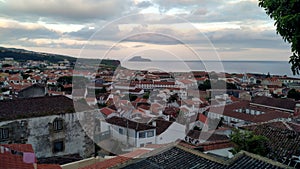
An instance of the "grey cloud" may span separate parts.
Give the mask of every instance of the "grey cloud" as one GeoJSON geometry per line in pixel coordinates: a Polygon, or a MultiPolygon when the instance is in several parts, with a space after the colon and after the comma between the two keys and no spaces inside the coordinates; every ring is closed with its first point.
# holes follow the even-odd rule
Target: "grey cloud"
{"type": "Polygon", "coordinates": [[[153,5],[150,1],[143,1],[137,4],[138,9],[139,8],[147,8],[153,5]]]}
{"type": "Polygon", "coordinates": [[[223,0],[154,0],[152,1],[158,5],[161,12],[165,12],[168,11],[173,8],[182,8],[191,10],[192,9],[196,9],[200,7],[205,8],[215,8],[223,4],[223,2],[227,2],[223,0]]]}
{"type": "Polygon", "coordinates": [[[137,48],[145,47],[145,45],[136,45],[132,47],[137,48]]]}
{"type": "Polygon", "coordinates": [[[134,42],[140,42],[152,44],[160,44],[171,45],[182,44],[182,42],[177,39],[176,39],[172,37],[166,36],[162,34],[150,33],[142,33],[144,34],[139,34],[132,36],[129,37],[123,40],[123,41],[134,42]]]}
{"type": "Polygon", "coordinates": [[[226,48],[222,47],[224,48],[217,48],[216,50],[219,52],[237,52],[246,51],[250,49],[235,47],[230,48],[226,48]]]}
{"type": "Polygon", "coordinates": [[[198,8],[192,11],[191,12],[192,15],[196,15],[197,16],[202,15],[206,15],[208,12],[208,10],[204,8],[198,8]]]}
{"type": "Polygon", "coordinates": [[[269,30],[263,31],[262,32],[253,30],[242,29],[240,30],[236,29],[232,30],[233,29],[229,29],[225,30],[212,32],[207,33],[208,38],[211,40],[212,44],[216,46],[216,47],[225,48],[229,47],[230,48],[236,47],[237,48],[267,48],[271,49],[274,48],[281,49],[285,49],[290,48],[288,44],[283,42],[280,37],[273,32],[273,30],[269,30]]]}
{"type": "Polygon", "coordinates": [[[90,21],[96,19],[108,19],[116,17],[121,16],[123,12],[129,10],[132,3],[130,0],[84,0],[86,1],[81,0],[75,1],[71,0],[67,0],[63,1],[57,0],[46,1],[34,0],[29,1],[25,0],[10,0],[5,2],[0,5],[0,16],[12,18],[17,19],[43,19],[55,21],[66,22],[75,22],[90,21]]]}
{"type": "Polygon", "coordinates": [[[190,11],[190,13],[176,14],[180,17],[184,19],[184,20],[175,17],[171,18],[161,18],[160,23],[177,23],[184,22],[185,19],[191,22],[205,23],[216,22],[244,21],[259,20],[270,20],[263,9],[258,6],[257,2],[248,0],[249,1],[242,1],[233,3],[229,3],[229,1],[221,0],[173,0],[155,0],[153,1],[160,6],[161,12],[165,12],[171,9],[175,8],[179,8],[184,9],[190,11]]]}
{"type": "Polygon", "coordinates": [[[19,27],[11,27],[7,28],[0,28],[0,41],[5,43],[6,42],[12,40],[24,38],[58,38],[61,36],[56,32],[52,31],[45,28],[28,29],[19,27]]]}

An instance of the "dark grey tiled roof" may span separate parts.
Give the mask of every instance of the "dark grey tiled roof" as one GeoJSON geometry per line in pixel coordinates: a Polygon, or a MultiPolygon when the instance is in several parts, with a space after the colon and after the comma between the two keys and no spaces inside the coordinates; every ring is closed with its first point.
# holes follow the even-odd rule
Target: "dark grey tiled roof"
{"type": "Polygon", "coordinates": [[[107,122],[111,124],[123,127],[127,127],[131,129],[133,129],[137,131],[141,131],[145,130],[156,129],[154,128],[156,127],[152,126],[142,123],[138,123],[134,121],[128,120],[128,119],[115,116],[112,117],[108,119],[106,119],[107,122]]]}
{"type": "MultiPolygon", "coordinates": [[[[254,132],[255,134],[264,136],[268,138],[269,140],[268,148],[270,150],[267,156],[267,157],[276,161],[278,161],[291,166],[296,166],[295,161],[291,159],[294,156],[300,156],[300,134],[298,130],[298,125],[293,123],[288,123],[279,121],[277,122],[270,122],[256,125],[252,125],[241,127],[243,128],[254,132]]],[[[297,164],[298,168],[300,168],[300,164],[297,164]]]]}
{"type": "Polygon", "coordinates": [[[280,108],[292,110],[294,110],[295,106],[297,103],[297,102],[290,99],[273,98],[262,96],[260,97],[256,97],[252,99],[252,102],[258,104],[269,106],[280,108]]]}
{"type": "Polygon", "coordinates": [[[73,102],[72,100],[64,96],[46,96],[44,97],[26,98],[22,99],[8,100],[4,101],[0,101],[0,121],[11,120],[15,119],[26,118],[44,116],[65,113],[71,113],[75,112],[73,102]]]}
{"type": "Polygon", "coordinates": [[[146,158],[134,163],[127,165],[122,169],[141,169],[139,168],[148,169],[171,169],[175,168],[186,169],[250,169],[255,168],[259,169],[263,168],[264,169],[277,169],[284,168],[286,167],[276,165],[272,162],[270,162],[256,158],[252,156],[248,155],[248,153],[242,152],[237,155],[232,159],[228,161],[216,160],[212,160],[212,157],[208,157],[208,156],[204,154],[200,155],[185,150],[178,147],[174,147],[160,154],[159,154],[146,158]]]}

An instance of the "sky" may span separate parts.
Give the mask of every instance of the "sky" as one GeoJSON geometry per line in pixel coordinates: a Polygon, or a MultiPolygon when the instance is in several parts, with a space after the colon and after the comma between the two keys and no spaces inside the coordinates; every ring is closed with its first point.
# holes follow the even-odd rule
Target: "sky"
{"type": "Polygon", "coordinates": [[[68,55],[76,57],[127,59],[137,55],[155,60],[256,60],[279,61],[288,61],[290,54],[290,45],[284,42],[281,37],[277,35],[273,20],[269,18],[263,9],[259,7],[257,0],[47,0],[0,0],[0,46],[22,48],[30,50],[68,55]]]}

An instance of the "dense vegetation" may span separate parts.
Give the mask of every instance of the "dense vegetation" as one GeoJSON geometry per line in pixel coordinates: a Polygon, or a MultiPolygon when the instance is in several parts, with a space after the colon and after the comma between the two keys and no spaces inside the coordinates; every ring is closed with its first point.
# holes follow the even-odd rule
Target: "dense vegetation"
{"type": "Polygon", "coordinates": [[[300,92],[296,91],[295,89],[291,89],[288,93],[287,97],[290,98],[297,100],[300,100],[300,92]]]}
{"type": "Polygon", "coordinates": [[[284,41],[285,41],[291,44],[291,50],[292,54],[289,61],[291,64],[291,68],[293,72],[293,74],[299,74],[300,66],[300,58],[299,54],[300,50],[300,26],[299,28],[300,22],[300,1],[298,0],[259,0],[259,6],[265,9],[266,12],[270,17],[271,18],[275,20],[275,24],[277,33],[281,35],[284,41]]]}
{"type": "Polygon", "coordinates": [[[236,128],[230,136],[231,141],[234,143],[234,148],[232,151],[233,154],[235,154],[242,150],[256,154],[260,155],[265,156],[269,153],[268,144],[269,140],[265,137],[260,135],[256,135],[252,132],[248,131],[242,131],[237,129],[236,128]]]}

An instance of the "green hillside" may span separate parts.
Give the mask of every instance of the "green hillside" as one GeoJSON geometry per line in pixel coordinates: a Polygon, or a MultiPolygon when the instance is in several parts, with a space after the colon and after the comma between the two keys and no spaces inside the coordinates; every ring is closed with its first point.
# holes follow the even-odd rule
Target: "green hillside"
{"type": "MultiPolygon", "coordinates": [[[[48,61],[54,63],[65,60],[65,59],[71,62],[76,62],[76,58],[74,57],[62,55],[57,54],[45,53],[30,51],[22,49],[10,48],[0,47],[0,60],[2,60],[5,58],[12,58],[17,61],[24,61],[28,60],[41,61],[48,61]]],[[[102,64],[114,66],[118,66],[120,65],[120,61],[116,60],[111,60],[105,59],[101,61],[102,64]]],[[[93,59],[86,59],[89,60],[93,61],[93,59]]]]}

